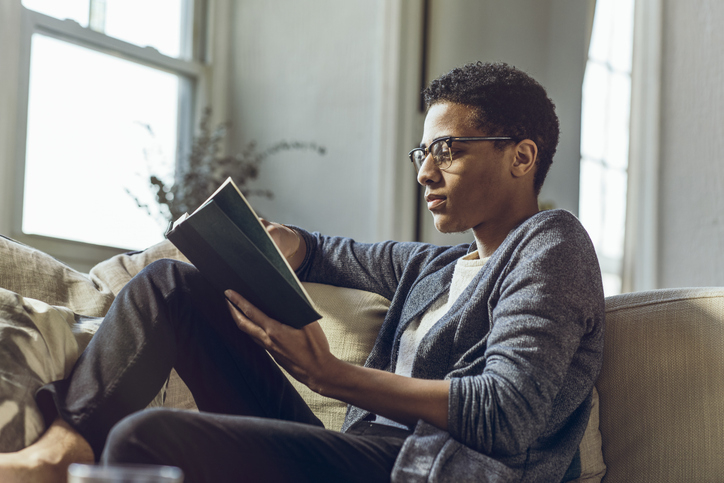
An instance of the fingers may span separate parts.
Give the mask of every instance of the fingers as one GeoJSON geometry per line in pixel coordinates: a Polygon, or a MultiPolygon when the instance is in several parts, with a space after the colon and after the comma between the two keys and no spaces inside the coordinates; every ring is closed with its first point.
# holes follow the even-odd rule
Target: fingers
{"type": "Polygon", "coordinates": [[[236,292],[229,289],[224,292],[226,299],[243,315],[248,318],[257,314],[251,314],[255,311],[259,314],[263,314],[250,303],[246,299],[236,292]]]}
{"type": "Polygon", "coordinates": [[[279,322],[275,321],[264,314],[235,291],[227,290],[225,294],[230,312],[237,326],[244,332],[252,337],[265,348],[271,346],[271,340],[267,332],[274,323],[279,324],[279,322]]]}
{"type": "Polygon", "coordinates": [[[240,308],[227,299],[226,302],[233,319],[239,329],[246,333],[259,345],[265,348],[269,341],[268,337],[263,329],[254,323],[244,315],[240,308]]]}
{"type": "Polygon", "coordinates": [[[232,317],[239,329],[249,335],[260,346],[271,354],[273,358],[295,378],[306,384],[313,379],[312,374],[320,374],[327,362],[334,358],[329,349],[329,345],[325,335],[319,323],[315,322],[298,329],[283,324],[269,317],[239,294],[231,290],[227,290],[225,294],[232,317]]]}

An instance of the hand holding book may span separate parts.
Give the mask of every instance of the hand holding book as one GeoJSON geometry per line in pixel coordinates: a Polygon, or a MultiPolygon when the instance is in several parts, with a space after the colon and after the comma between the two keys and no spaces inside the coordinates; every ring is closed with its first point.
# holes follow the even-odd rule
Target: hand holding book
{"type": "Polygon", "coordinates": [[[294,273],[303,260],[306,248],[297,233],[285,226],[262,222],[230,178],[204,203],[190,215],[185,215],[175,222],[166,237],[221,291],[234,290],[270,317],[288,325],[299,328],[322,317],[314,308],[306,292],[294,273]],[[290,255],[295,266],[291,265],[284,255],[290,255]]]}
{"type": "Polygon", "coordinates": [[[229,290],[225,293],[231,314],[238,328],[254,339],[256,343],[268,351],[280,366],[296,379],[310,387],[314,391],[319,392],[318,382],[322,380],[322,374],[328,371],[334,362],[340,362],[330,351],[329,343],[319,323],[314,322],[298,329],[282,324],[263,313],[237,293],[229,290]]]}
{"type": "Polygon", "coordinates": [[[285,225],[271,222],[261,218],[259,219],[264,226],[274,242],[282,253],[293,270],[296,271],[304,260],[304,256],[306,249],[306,245],[302,237],[293,229],[285,225]]]}

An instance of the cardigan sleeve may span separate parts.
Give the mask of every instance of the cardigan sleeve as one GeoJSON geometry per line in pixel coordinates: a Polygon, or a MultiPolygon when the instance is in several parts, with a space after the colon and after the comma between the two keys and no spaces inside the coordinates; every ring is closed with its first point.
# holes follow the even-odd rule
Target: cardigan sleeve
{"type": "Polygon", "coordinates": [[[553,216],[502,246],[504,262],[488,301],[491,327],[487,337],[470,351],[476,354],[466,368],[451,377],[448,429],[454,438],[483,453],[493,455],[514,455],[523,452],[544,434],[552,435],[561,430],[576,409],[587,397],[600,369],[603,338],[603,296],[600,272],[594,250],[586,233],[578,223],[559,223],[553,216]]]}
{"type": "Polygon", "coordinates": [[[349,238],[324,236],[318,233],[310,233],[302,229],[294,227],[304,239],[307,247],[305,259],[296,273],[302,281],[322,283],[353,288],[378,293],[391,301],[394,296],[403,277],[413,277],[440,253],[445,251],[450,247],[439,247],[423,243],[386,241],[377,243],[361,243],[349,238]]]}

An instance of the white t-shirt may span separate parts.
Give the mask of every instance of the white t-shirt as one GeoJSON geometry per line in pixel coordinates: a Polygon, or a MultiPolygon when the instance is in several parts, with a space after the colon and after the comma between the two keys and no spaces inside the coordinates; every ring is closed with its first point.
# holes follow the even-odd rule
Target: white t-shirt
{"type": "MultiPolygon", "coordinates": [[[[410,323],[401,337],[395,373],[404,376],[411,377],[414,360],[421,341],[433,326],[444,316],[488,260],[488,258],[480,259],[477,250],[459,259],[456,263],[450,287],[436,299],[427,311],[410,323]]],[[[407,426],[377,415],[375,422],[403,428],[407,426]]]]}

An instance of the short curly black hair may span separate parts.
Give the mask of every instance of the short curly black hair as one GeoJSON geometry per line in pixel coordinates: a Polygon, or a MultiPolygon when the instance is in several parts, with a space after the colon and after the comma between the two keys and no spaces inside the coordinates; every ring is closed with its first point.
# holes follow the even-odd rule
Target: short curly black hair
{"type": "MultiPolygon", "coordinates": [[[[475,118],[476,128],[485,131],[487,135],[511,136],[517,141],[528,139],[534,140],[538,148],[537,168],[534,177],[534,185],[535,195],[539,194],[555,154],[559,137],[559,122],[555,112],[555,107],[544,88],[530,76],[517,68],[504,63],[488,63],[476,62],[456,68],[434,80],[423,92],[424,98],[427,108],[437,103],[448,102],[470,106],[476,111],[475,118]]],[[[497,141],[496,148],[500,149],[511,142],[497,141]]]]}

